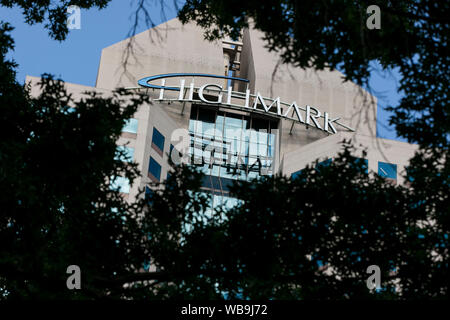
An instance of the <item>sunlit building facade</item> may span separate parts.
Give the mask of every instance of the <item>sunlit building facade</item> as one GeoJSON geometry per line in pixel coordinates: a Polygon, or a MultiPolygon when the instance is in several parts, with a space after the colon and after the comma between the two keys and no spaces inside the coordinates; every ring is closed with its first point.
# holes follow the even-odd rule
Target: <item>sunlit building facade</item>
{"type": "MultiPolygon", "coordinates": [[[[150,96],[151,104],[143,105],[127,123],[117,144],[127,154],[122,161],[136,161],[142,173],[141,177],[131,185],[123,177],[117,177],[113,185],[121,190],[131,202],[140,189],[149,189],[150,182],[162,182],[170,175],[172,168],[170,159],[174,151],[181,155],[181,161],[197,167],[204,172],[203,191],[211,196],[212,206],[223,204],[232,205],[238,200],[230,197],[228,188],[234,180],[250,180],[257,177],[279,173],[293,177],[307,165],[319,160],[323,164],[329,163],[342,149],[342,141],[350,138],[356,147],[355,155],[365,162],[369,174],[378,174],[399,183],[403,183],[402,174],[416,149],[415,145],[377,137],[377,99],[352,82],[343,82],[341,72],[304,70],[281,64],[279,55],[265,48],[261,33],[251,28],[243,31],[241,39],[210,42],[204,40],[203,30],[192,24],[182,25],[176,18],[163,24],[103,49],[95,87],[67,83],[67,88],[75,97],[82,96],[84,91],[96,91],[107,95],[117,88],[143,92],[150,96]],[[132,39],[135,50],[126,60],[127,45],[132,39]]],[[[39,78],[27,77],[27,81],[35,84],[39,78]]],[[[38,87],[32,88],[36,94],[38,87]]]]}

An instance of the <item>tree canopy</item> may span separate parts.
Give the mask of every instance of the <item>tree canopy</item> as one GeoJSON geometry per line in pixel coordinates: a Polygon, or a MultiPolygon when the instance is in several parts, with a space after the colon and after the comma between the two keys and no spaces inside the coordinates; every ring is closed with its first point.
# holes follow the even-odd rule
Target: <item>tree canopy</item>
{"type": "Polygon", "coordinates": [[[401,76],[398,89],[403,95],[399,105],[390,107],[395,115],[391,119],[399,135],[424,146],[448,148],[449,143],[450,119],[449,94],[448,90],[450,59],[448,44],[450,29],[450,5],[448,1],[437,2],[430,0],[404,1],[360,1],[346,0],[336,1],[328,0],[324,1],[270,0],[266,1],[208,0],[188,0],[178,13],[182,22],[193,21],[205,29],[205,36],[209,39],[215,39],[227,34],[233,38],[239,37],[241,30],[251,23],[253,27],[263,32],[267,47],[280,53],[283,61],[301,68],[314,68],[320,70],[325,68],[338,69],[344,73],[345,79],[353,81],[361,85],[366,84],[373,69],[369,63],[376,61],[385,69],[397,68],[401,76]],[[368,29],[365,24],[369,16],[366,9],[372,5],[378,5],[381,13],[381,29],[368,29]]]}

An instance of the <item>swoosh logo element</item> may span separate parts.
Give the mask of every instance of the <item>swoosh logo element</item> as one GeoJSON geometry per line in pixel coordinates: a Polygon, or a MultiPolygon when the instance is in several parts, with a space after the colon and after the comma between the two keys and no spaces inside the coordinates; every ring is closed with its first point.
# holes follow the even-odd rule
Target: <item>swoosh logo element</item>
{"type": "Polygon", "coordinates": [[[182,77],[200,77],[215,78],[233,80],[249,83],[248,79],[234,77],[217,75],[212,74],[192,73],[170,73],[168,74],[164,74],[151,76],[143,78],[138,81],[138,85],[148,88],[158,89],[162,89],[176,91],[180,91],[180,88],[174,87],[169,87],[158,85],[148,83],[152,81],[165,78],[182,77]]]}

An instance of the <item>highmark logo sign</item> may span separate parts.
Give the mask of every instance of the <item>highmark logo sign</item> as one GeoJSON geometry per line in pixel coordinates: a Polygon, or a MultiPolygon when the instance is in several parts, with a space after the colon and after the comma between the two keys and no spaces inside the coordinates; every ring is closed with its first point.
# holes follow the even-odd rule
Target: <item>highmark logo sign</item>
{"type": "Polygon", "coordinates": [[[279,96],[276,99],[264,97],[256,90],[256,94],[251,94],[249,88],[244,92],[233,91],[231,85],[225,90],[221,85],[214,83],[208,83],[196,88],[194,78],[212,78],[230,80],[243,82],[248,84],[249,80],[241,78],[227,76],[193,73],[172,73],[146,77],[139,80],[138,84],[142,87],[159,90],[159,97],[154,100],[161,101],[196,102],[214,105],[224,106],[229,108],[265,113],[280,118],[292,120],[299,123],[316,128],[331,134],[337,133],[335,125],[340,126],[350,131],[355,131],[355,130],[339,122],[340,118],[332,118],[328,112],[321,112],[317,108],[307,105],[303,107],[298,105],[295,101],[291,103],[282,102],[279,96]],[[166,78],[180,78],[179,82],[179,86],[166,86],[166,78]],[[179,91],[178,98],[174,99],[165,97],[165,91],[179,91]],[[156,80],[162,80],[160,85],[149,83],[156,80]],[[185,78],[192,78],[191,82],[188,85],[185,78]],[[193,98],[195,92],[197,95],[198,99],[193,98]]]}

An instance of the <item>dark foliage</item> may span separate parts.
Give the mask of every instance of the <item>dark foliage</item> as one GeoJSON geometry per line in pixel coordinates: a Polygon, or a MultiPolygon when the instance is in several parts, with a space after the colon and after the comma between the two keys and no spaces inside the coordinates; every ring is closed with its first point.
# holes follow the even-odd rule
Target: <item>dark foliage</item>
{"type": "Polygon", "coordinates": [[[0,278],[4,284],[2,292],[9,292],[8,297],[61,298],[72,296],[68,289],[64,290],[67,266],[78,263],[83,271],[85,294],[94,298],[98,293],[93,281],[97,276],[106,277],[124,273],[139,268],[145,257],[140,244],[141,232],[137,227],[136,220],[131,218],[137,212],[138,206],[126,202],[117,190],[110,190],[109,177],[123,176],[133,180],[139,173],[135,164],[130,165],[115,159],[116,151],[116,141],[126,120],[132,116],[139,105],[146,101],[145,97],[132,96],[120,91],[109,98],[87,93],[84,99],[76,101],[65,91],[63,83],[45,74],[42,79],[40,96],[32,97],[28,88],[22,86],[15,81],[14,63],[5,60],[7,46],[12,46],[12,40],[6,32],[10,30],[9,25],[2,25],[0,32],[1,41],[0,88],[0,127],[2,139],[0,143],[0,248],[0,278]]]}
{"type": "Polygon", "coordinates": [[[19,7],[22,11],[25,21],[29,24],[43,23],[45,28],[48,29],[49,35],[53,39],[61,41],[66,39],[69,30],[66,22],[68,17],[67,10],[69,6],[74,5],[83,9],[87,9],[96,7],[100,9],[105,8],[111,0],[65,0],[61,1],[41,0],[1,0],[0,4],[8,8],[19,7]]]}

